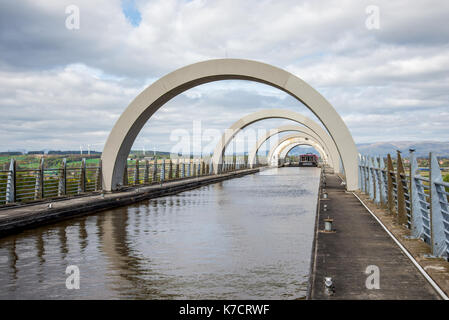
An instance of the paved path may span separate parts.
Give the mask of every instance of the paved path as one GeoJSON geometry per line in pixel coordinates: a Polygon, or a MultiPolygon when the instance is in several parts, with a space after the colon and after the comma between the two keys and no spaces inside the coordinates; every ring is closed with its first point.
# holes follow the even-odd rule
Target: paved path
{"type": "Polygon", "coordinates": [[[352,193],[346,193],[344,189],[340,184],[341,180],[335,174],[326,174],[326,189],[330,198],[320,202],[319,220],[317,225],[319,230],[325,229],[323,219],[329,217],[334,219],[333,224],[334,233],[327,233],[318,232],[315,244],[315,259],[312,265],[312,280],[310,295],[310,299],[439,299],[439,296],[406,256],[380,225],[352,193]],[[367,289],[365,283],[369,275],[365,274],[365,269],[372,264],[380,268],[380,289],[367,289]],[[327,295],[324,290],[324,276],[332,276],[335,287],[335,292],[333,296],[327,295]],[[328,212],[323,212],[323,203],[328,204],[328,212]]]}

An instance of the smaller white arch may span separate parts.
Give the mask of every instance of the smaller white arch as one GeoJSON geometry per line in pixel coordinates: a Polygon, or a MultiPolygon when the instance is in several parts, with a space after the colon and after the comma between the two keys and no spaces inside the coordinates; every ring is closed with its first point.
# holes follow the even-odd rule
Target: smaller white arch
{"type": "Polygon", "coordinates": [[[266,140],[275,135],[283,132],[292,131],[303,133],[308,135],[314,139],[321,144],[323,148],[329,156],[329,161],[331,165],[335,171],[340,171],[340,157],[337,149],[334,143],[327,145],[320,136],[310,129],[306,127],[295,125],[285,125],[277,128],[268,132],[258,140],[255,147],[251,151],[248,156],[248,163],[251,168],[255,165],[257,153],[260,148],[266,140]]]}
{"type": "Polygon", "coordinates": [[[294,133],[282,137],[277,143],[277,144],[272,147],[268,155],[268,159],[276,152],[274,151],[278,151],[280,146],[286,146],[289,142],[289,140],[298,139],[306,140],[307,141],[319,146],[322,149],[323,153],[326,157],[328,160],[328,155],[325,151],[323,147],[319,142],[309,138],[301,133],[294,133]]]}
{"type": "MultiPolygon", "coordinates": [[[[284,163],[287,155],[294,147],[302,145],[306,145],[314,147],[318,152],[320,155],[321,159],[325,159],[324,149],[323,151],[321,147],[321,146],[310,141],[310,140],[307,141],[297,138],[287,142],[286,145],[278,147],[278,150],[274,151],[271,159],[270,160],[270,164],[275,166],[279,164],[280,163],[284,163]]],[[[324,163],[327,163],[327,160],[323,160],[324,163]]]]}
{"type": "Polygon", "coordinates": [[[297,146],[300,145],[308,145],[313,147],[319,152],[321,159],[323,159],[327,164],[329,161],[329,155],[320,143],[310,139],[305,139],[301,137],[294,137],[285,141],[282,145],[278,145],[278,149],[275,151],[273,155],[274,155],[278,154],[281,159],[286,157],[290,149],[288,148],[294,144],[297,146]]]}
{"type": "MultiPolygon", "coordinates": [[[[275,152],[273,156],[272,162],[276,162],[280,164],[285,164],[285,159],[288,153],[294,148],[298,146],[305,145],[312,146],[317,150],[320,155],[321,159],[323,159],[323,154],[321,149],[317,146],[313,146],[311,143],[302,141],[298,141],[294,142],[289,142],[286,146],[282,147],[280,151],[279,152],[275,152]]],[[[326,164],[326,160],[322,162],[326,164]]]]}
{"type": "Polygon", "coordinates": [[[237,134],[239,132],[248,126],[255,122],[267,119],[285,119],[294,121],[308,128],[321,138],[322,141],[328,146],[334,145],[335,149],[335,152],[342,156],[338,150],[337,145],[330,135],[316,122],[309,118],[297,112],[283,109],[265,109],[246,115],[232,124],[224,133],[216,146],[213,154],[212,161],[215,173],[220,173],[220,166],[223,161],[223,155],[227,146],[237,134]]]}
{"type": "Polygon", "coordinates": [[[328,161],[328,156],[320,143],[312,139],[308,138],[304,136],[300,133],[295,134],[287,135],[280,140],[276,145],[272,147],[267,158],[268,165],[277,165],[277,160],[281,151],[285,149],[285,147],[293,143],[303,144],[305,145],[309,145],[315,148],[319,152],[322,159],[327,163],[328,161]]]}
{"type": "Polygon", "coordinates": [[[274,154],[278,153],[280,159],[281,158],[282,159],[286,157],[291,150],[296,147],[302,145],[306,145],[314,147],[318,152],[320,155],[321,159],[325,162],[326,162],[326,157],[324,151],[319,145],[315,145],[312,143],[304,142],[303,140],[293,139],[288,141],[288,143],[284,146],[280,147],[278,152],[274,151],[276,152],[274,154]]]}

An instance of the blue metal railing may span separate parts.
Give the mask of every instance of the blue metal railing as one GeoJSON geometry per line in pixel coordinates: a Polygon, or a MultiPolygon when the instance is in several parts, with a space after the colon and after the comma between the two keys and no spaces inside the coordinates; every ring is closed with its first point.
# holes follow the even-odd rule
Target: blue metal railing
{"type": "Polygon", "coordinates": [[[444,168],[440,168],[436,156],[429,154],[430,164],[429,168],[418,167],[415,154],[410,152],[410,172],[406,175],[400,154],[398,152],[396,170],[392,169],[392,162],[389,155],[387,159],[387,167],[384,159],[380,157],[359,156],[359,189],[368,195],[376,204],[387,208],[395,217],[397,221],[410,229],[412,237],[421,239],[431,247],[432,256],[449,258],[449,183],[443,181],[442,172],[444,168]],[[429,172],[429,177],[422,176],[420,172],[429,172]]]}

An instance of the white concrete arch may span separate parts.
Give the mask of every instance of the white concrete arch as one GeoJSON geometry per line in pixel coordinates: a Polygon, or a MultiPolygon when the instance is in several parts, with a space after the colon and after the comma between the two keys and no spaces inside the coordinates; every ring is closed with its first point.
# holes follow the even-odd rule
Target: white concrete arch
{"type": "Polygon", "coordinates": [[[331,145],[329,146],[325,143],[324,143],[323,139],[307,127],[300,126],[294,125],[285,125],[277,128],[268,132],[258,140],[255,147],[251,151],[248,156],[248,163],[251,168],[255,165],[257,153],[260,148],[266,140],[275,135],[283,132],[292,131],[306,133],[313,137],[318,142],[320,142],[325,150],[329,156],[330,164],[336,172],[340,172],[340,157],[337,149],[334,142],[330,138],[331,145]]]}
{"type": "Polygon", "coordinates": [[[271,149],[267,158],[268,164],[273,163],[273,158],[279,158],[280,154],[284,151],[286,147],[293,144],[300,145],[309,145],[313,147],[320,153],[320,156],[327,164],[328,160],[328,156],[322,145],[313,139],[309,139],[300,133],[291,134],[284,137],[274,146],[271,149]]]}
{"type": "MultiPolygon", "coordinates": [[[[312,145],[302,142],[293,142],[281,149],[283,149],[278,155],[274,155],[273,157],[279,159],[281,163],[285,163],[285,159],[290,150],[298,146],[304,145],[308,145],[310,146],[312,145]]],[[[321,156],[321,152],[319,148],[315,147],[314,147],[318,152],[320,155],[321,159],[323,159],[321,156]]],[[[324,163],[326,163],[325,160],[324,163]]]]}
{"type": "Polygon", "coordinates": [[[329,158],[326,156],[326,152],[325,151],[320,144],[306,141],[304,143],[304,140],[297,138],[293,138],[293,139],[289,141],[286,145],[279,148],[279,158],[285,158],[291,149],[292,149],[296,146],[302,145],[306,145],[314,147],[318,153],[319,153],[322,160],[327,163],[329,162],[329,158]]]}
{"type": "MultiPolygon", "coordinates": [[[[246,127],[256,122],[267,119],[277,118],[291,120],[303,125],[311,130],[315,134],[320,137],[327,146],[334,146],[337,153],[339,153],[332,139],[329,135],[318,123],[307,117],[294,111],[282,109],[268,109],[262,110],[247,115],[236,121],[227,129],[225,131],[220,140],[215,148],[212,160],[217,173],[219,170],[219,166],[222,162],[222,158],[226,148],[228,145],[237,134],[246,127]]],[[[339,163],[337,167],[339,169],[339,163]]]]}
{"type": "MultiPolygon", "coordinates": [[[[276,152],[273,156],[272,162],[277,162],[283,164],[285,163],[285,159],[288,153],[294,148],[301,145],[307,145],[312,146],[311,144],[299,141],[295,142],[291,142],[286,145],[287,146],[280,148],[282,149],[277,155],[276,152]]],[[[313,146],[318,152],[320,155],[321,159],[323,159],[322,156],[322,152],[319,147],[315,146],[313,146]]],[[[326,163],[325,160],[324,163],[326,163]]]]}
{"type": "MultiPolygon", "coordinates": [[[[333,159],[331,154],[328,149],[323,143],[317,136],[310,135],[306,133],[300,131],[296,131],[296,132],[281,138],[280,139],[275,146],[275,147],[279,147],[280,143],[285,142],[288,137],[288,139],[293,138],[300,138],[305,142],[309,141],[320,148],[322,158],[325,158],[328,163],[330,163],[330,166],[333,166],[333,159]]],[[[267,162],[270,163],[270,157],[272,157],[273,151],[276,148],[272,148],[267,158],[267,162]]],[[[251,153],[253,153],[255,148],[254,148],[251,153]]],[[[252,156],[250,153],[249,157],[251,157],[252,156]]],[[[298,127],[296,126],[292,126],[296,128],[298,127]]],[[[255,153],[254,155],[254,160],[255,158],[255,153]]]]}
{"type": "MultiPolygon", "coordinates": [[[[268,152],[268,158],[266,159],[270,159],[273,155],[279,148],[281,146],[285,146],[288,141],[288,140],[298,138],[307,139],[307,137],[305,137],[300,133],[293,133],[282,137],[270,150],[269,154],[268,152]]],[[[324,151],[323,147],[316,141],[312,141],[319,145],[323,150],[324,151]]]]}
{"type": "Polygon", "coordinates": [[[357,189],[358,178],[357,155],[357,149],[350,133],[344,122],[329,102],[314,89],[302,80],[289,72],[270,65],[255,61],[239,59],[219,59],[200,62],[179,69],[161,78],[149,86],[134,99],[120,117],[114,126],[107,140],[102,154],[103,168],[103,187],[107,190],[115,190],[122,181],[127,157],[138,134],[149,119],[159,108],[174,97],[187,90],[202,84],[221,80],[236,79],[260,82],[282,90],[303,103],[317,116],[326,128],[336,144],[341,157],[346,177],[346,185],[349,190],[357,189]]]}
{"type": "MultiPolygon", "coordinates": [[[[320,145],[314,145],[313,143],[307,144],[307,141],[305,144],[303,140],[296,138],[293,139],[288,141],[288,143],[284,146],[280,147],[278,153],[280,159],[282,159],[286,157],[291,150],[297,146],[304,145],[308,145],[314,147],[318,152],[320,155],[321,159],[325,162],[326,162],[326,158],[323,152],[324,152],[320,145]]],[[[276,150],[274,155],[276,155],[276,150]]]]}

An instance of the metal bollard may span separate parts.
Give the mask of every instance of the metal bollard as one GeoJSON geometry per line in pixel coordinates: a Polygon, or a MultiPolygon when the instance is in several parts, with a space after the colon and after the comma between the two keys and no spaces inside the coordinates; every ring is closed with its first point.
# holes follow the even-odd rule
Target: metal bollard
{"type": "Polygon", "coordinates": [[[324,281],[325,291],[326,294],[332,296],[334,294],[335,290],[333,282],[331,277],[325,277],[324,281]]]}
{"type": "Polygon", "coordinates": [[[326,232],[330,232],[332,231],[332,227],[333,219],[332,219],[328,217],[327,219],[324,219],[325,226],[325,230],[326,232]]]}

